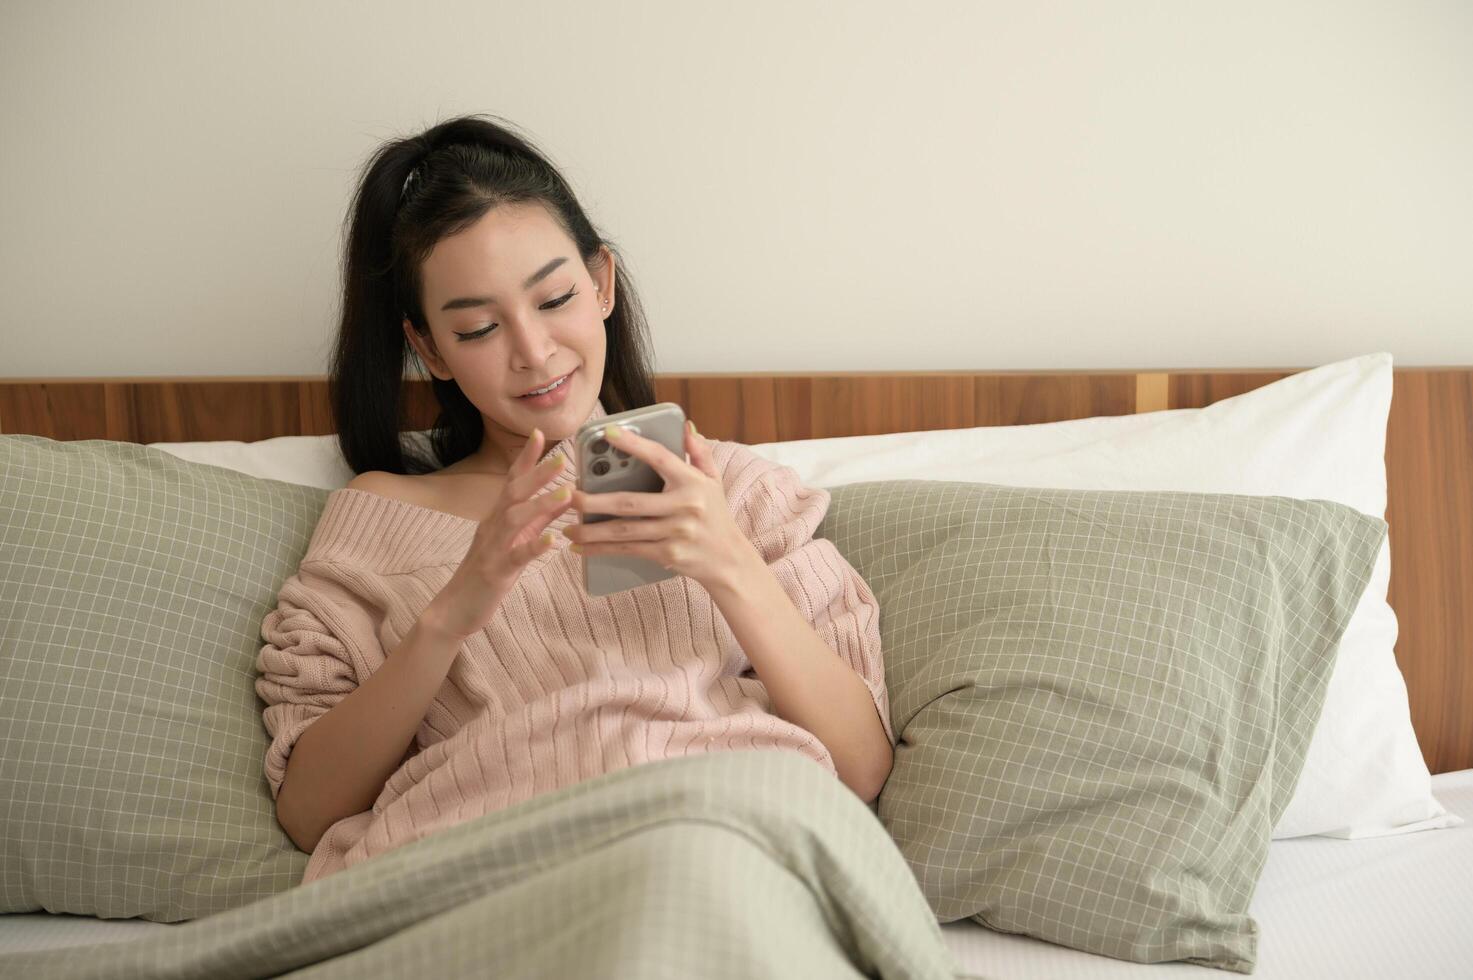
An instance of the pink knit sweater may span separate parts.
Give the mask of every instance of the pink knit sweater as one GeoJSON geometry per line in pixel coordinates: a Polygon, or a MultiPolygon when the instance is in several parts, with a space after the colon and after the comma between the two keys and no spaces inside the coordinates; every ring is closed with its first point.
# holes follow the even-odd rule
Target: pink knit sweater
{"type": "MultiPolygon", "coordinates": [[[[405,755],[370,810],[343,818],[327,830],[308,861],[304,884],[444,828],[607,772],[650,761],[725,749],[767,749],[801,751],[837,775],[829,750],[814,735],[772,713],[770,697],[705,588],[684,575],[608,596],[589,596],[582,587],[581,560],[559,534],[552,550],[530,562],[490,623],[466,640],[405,755]]],[[[274,798],[280,793],[291,749],[304,730],[384,663],[463,558],[477,525],[466,518],[345,487],[330,494],[298,571],[287,579],[263,624],[256,685],[270,742],[263,766],[274,798]]],[[[870,588],[829,540],[812,538],[830,503],[829,491],[804,486],[793,469],[767,460],[740,443],[710,440],[732,515],[795,604],[829,646],[866,682],[891,745],[895,745],[881,660],[878,605],[870,588]]],[[[569,466],[544,492],[575,479],[569,466]]],[[[578,519],[570,509],[551,525],[556,529],[578,519]]],[[[572,455],[571,438],[549,449],[572,455]]],[[[599,401],[588,418],[607,414],[599,401]]]]}

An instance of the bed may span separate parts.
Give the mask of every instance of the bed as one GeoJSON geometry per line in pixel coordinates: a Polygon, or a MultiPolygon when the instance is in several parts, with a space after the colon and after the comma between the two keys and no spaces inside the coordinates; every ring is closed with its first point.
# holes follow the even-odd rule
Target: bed
{"type": "MultiPolygon", "coordinates": [[[[1264,933],[1255,976],[1280,980],[1308,978],[1460,977],[1473,971],[1473,941],[1468,940],[1467,914],[1473,870],[1473,849],[1468,834],[1449,831],[1349,842],[1312,837],[1274,841],[1251,908],[1264,933]]],[[[1151,976],[1201,977],[1201,967],[1174,963],[1147,965],[1129,963],[1018,935],[1003,934],[966,920],[942,925],[945,942],[958,961],[958,978],[1101,978],[1151,976]]],[[[9,915],[0,920],[0,952],[119,941],[175,926],[140,919],[106,920],[83,916],[37,913],[9,915]]],[[[1473,821],[1473,768],[1433,776],[1432,791],[1453,812],[1473,821]]]]}
{"type": "MultiPolygon", "coordinates": [[[[1385,517],[1390,577],[1383,594],[1395,614],[1395,683],[1407,736],[1368,768],[1339,774],[1385,773],[1384,799],[1344,789],[1340,802],[1391,813],[1392,791],[1404,794],[1397,817],[1344,825],[1308,802],[1282,810],[1248,906],[1258,936],[1255,961],[1225,967],[1264,977],[1473,975],[1473,943],[1464,921],[1473,893],[1473,683],[1473,407],[1473,368],[1391,368],[1390,355],[1376,354],[1315,369],[664,375],[656,378],[657,398],[680,403],[709,438],[738,440],[836,490],[909,472],[922,478],[1033,487],[1140,487],[1085,469],[1103,459],[1118,472],[1140,473],[1144,460],[1160,458],[1160,476],[1200,447],[1187,438],[1163,452],[1168,430],[1199,440],[1240,427],[1239,442],[1219,449],[1265,467],[1261,484],[1219,485],[1221,492],[1299,495],[1284,471],[1331,439],[1328,427],[1360,410],[1359,434],[1384,440],[1384,512],[1370,493],[1359,512],[1385,517]],[[968,446],[974,468],[951,465],[968,446]],[[1039,463],[1042,445],[1049,448],[1049,468],[1039,463]]],[[[161,448],[178,459],[330,488],[346,481],[325,437],[331,430],[324,378],[295,378],[0,379],[0,432],[63,441],[104,440],[161,448]]],[[[1135,962],[1008,930],[1000,913],[987,924],[939,910],[940,931],[956,977],[1102,977],[1161,973],[1200,976],[1205,962],[1135,962]]],[[[37,911],[0,916],[0,956],[144,938],[190,924],[37,911]]],[[[405,429],[427,428],[435,408],[427,384],[415,381],[405,429]]],[[[934,965],[870,956],[870,975],[927,976],[934,965]]],[[[1307,766],[1298,789],[1332,797],[1330,771],[1307,766]]],[[[928,898],[945,892],[921,873],[928,898]]],[[[1386,674],[1362,680],[1388,687],[1386,674]]]]}

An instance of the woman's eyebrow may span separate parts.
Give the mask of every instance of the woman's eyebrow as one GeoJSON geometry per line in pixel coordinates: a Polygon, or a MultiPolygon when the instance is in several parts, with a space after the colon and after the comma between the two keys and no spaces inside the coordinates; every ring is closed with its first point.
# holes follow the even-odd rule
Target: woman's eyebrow
{"type": "MultiPolygon", "coordinates": [[[[528,290],[552,273],[559,266],[567,261],[567,257],[563,256],[551,260],[526,279],[523,284],[523,291],[528,290]]],[[[457,309],[469,308],[487,305],[496,301],[494,297],[463,297],[447,301],[441,308],[441,312],[457,309]]]]}

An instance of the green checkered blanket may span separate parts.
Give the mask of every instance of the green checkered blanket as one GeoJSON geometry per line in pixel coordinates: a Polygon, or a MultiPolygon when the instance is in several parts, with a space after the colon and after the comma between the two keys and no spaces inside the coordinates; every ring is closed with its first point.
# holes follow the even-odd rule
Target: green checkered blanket
{"type": "Polygon", "coordinates": [[[832,774],[807,757],[790,751],[743,750],[663,760],[614,771],[437,832],[307,885],[136,940],[0,956],[0,975],[39,980],[58,978],[267,977],[460,977],[745,978],[816,977],[953,978],[959,971],[910,868],[875,814],[832,774]]]}

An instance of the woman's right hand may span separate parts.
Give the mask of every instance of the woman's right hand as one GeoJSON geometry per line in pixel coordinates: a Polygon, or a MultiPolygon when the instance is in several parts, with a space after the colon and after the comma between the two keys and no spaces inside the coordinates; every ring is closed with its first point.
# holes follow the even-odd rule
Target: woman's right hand
{"type": "Polygon", "coordinates": [[[537,428],[511,466],[507,479],[490,514],[480,522],[464,558],[443,589],[434,597],[423,615],[438,632],[463,640],[489,623],[503,598],[510,592],[527,563],[554,547],[551,535],[542,535],[545,528],[571,505],[571,486],[533,498],[533,494],[559,475],[567,460],[561,452],[537,465],[536,461],[542,454],[546,436],[537,428]]]}

